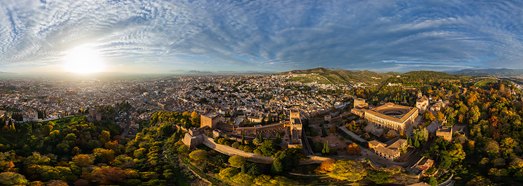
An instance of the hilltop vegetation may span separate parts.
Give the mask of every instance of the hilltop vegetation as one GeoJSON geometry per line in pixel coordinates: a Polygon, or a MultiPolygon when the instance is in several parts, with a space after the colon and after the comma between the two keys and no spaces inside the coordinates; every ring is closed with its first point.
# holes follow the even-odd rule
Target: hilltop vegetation
{"type": "Polygon", "coordinates": [[[367,85],[376,85],[394,75],[394,73],[380,73],[369,71],[353,71],[338,69],[314,68],[315,69],[301,70],[297,70],[286,72],[281,74],[290,74],[295,76],[289,79],[291,81],[296,81],[304,83],[310,83],[315,82],[323,84],[354,84],[363,83],[367,85]]]}
{"type": "Polygon", "coordinates": [[[368,71],[355,71],[339,69],[313,68],[315,69],[299,70],[294,70],[280,74],[293,76],[288,81],[296,81],[304,83],[311,83],[315,82],[321,84],[340,84],[360,86],[371,88],[371,89],[392,83],[400,83],[407,86],[416,86],[424,83],[445,80],[458,80],[467,79],[467,76],[447,74],[443,72],[429,71],[414,71],[403,73],[397,73],[393,72],[383,73],[368,71]]]}

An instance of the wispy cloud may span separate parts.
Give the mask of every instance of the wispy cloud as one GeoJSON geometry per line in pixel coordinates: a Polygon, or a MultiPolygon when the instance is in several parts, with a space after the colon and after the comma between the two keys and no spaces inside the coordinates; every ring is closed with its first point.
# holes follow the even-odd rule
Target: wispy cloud
{"type": "Polygon", "coordinates": [[[118,65],[157,65],[172,68],[215,70],[249,70],[307,68],[320,66],[351,69],[398,70],[426,69],[506,67],[523,69],[523,2],[519,1],[327,1],[278,0],[256,1],[171,1],[137,0],[122,1],[114,0],[40,0],[2,0],[0,4],[0,67],[4,66],[30,64],[43,66],[59,64],[64,51],[81,44],[92,43],[99,49],[106,60],[118,65]]]}

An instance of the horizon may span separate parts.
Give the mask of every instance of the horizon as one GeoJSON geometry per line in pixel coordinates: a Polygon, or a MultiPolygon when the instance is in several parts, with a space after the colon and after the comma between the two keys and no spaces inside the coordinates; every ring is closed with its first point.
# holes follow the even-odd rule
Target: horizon
{"type": "Polygon", "coordinates": [[[442,72],[445,73],[457,73],[469,71],[480,71],[503,70],[523,70],[523,68],[507,68],[503,67],[497,68],[470,68],[450,70],[424,69],[405,70],[393,71],[384,71],[368,69],[349,69],[337,68],[317,67],[312,68],[300,69],[276,70],[271,71],[269,70],[236,70],[238,71],[230,70],[208,70],[204,71],[196,70],[176,70],[161,72],[138,72],[134,71],[126,72],[96,72],[83,74],[79,74],[74,72],[60,72],[60,74],[56,74],[55,72],[27,72],[5,71],[0,70],[0,74],[8,74],[26,76],[72,76],[85,77],[102,76],[113,75],[117,76],[140,75],[216,75],[239,74],[247,74],[251,73],[270,74],[285,73],[295,71],[304,71],[318,69],[336,70],[351,71],[355,72],[358,71],[367,71],[379,73],[406,73],[420,71],[442,72]]]}
{"type": "Polygon", "coordinates": [[[498,68],[521,69],[523,56],[519,52],[523,47],[523,25],[517,23],[523,22],[519,15],[523,12],[521,2],[408,2],[404,1],[390,2],[368,1],[364,2],[350,1],[331,2],[319,1],[251,1],[247,2],[225,1],[221,2],[145,1],[122,2],[118,1],[25,1],[2,1],[0,10],[5,16],[0,21],[0,71],[29,73],[55,73],[72,72],[81,76],[101,72],[111,73],[154,74],[171,73],[175,71],[222,71],[239,72],[258,71],[281,72],[299,69],[310,69],[320,66],[332,69],[365,70],[380,72],[404,72],[420,70],[445,71],[498,68]]]}

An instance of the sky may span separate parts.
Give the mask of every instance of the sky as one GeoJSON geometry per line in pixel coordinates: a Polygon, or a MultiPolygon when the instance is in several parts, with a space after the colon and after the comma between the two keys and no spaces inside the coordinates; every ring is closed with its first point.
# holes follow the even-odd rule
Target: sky
{"type": "Polygon", "coordinates": [[[523,1],[495,0],[490,1],[474,0],[407,1],[297,0],[188,0],[182,1],[150,0],[0,0],[0,71],[23,72],[59,72],[63,70],[65,56],[79,46],[89,46],[103,61],[107,72],[165,73],[186,70],[211,71],[281,71],[321,67],[357,70],[391,71],[434,70],[444,71],[471,68],[523,68],[523,1]]]}

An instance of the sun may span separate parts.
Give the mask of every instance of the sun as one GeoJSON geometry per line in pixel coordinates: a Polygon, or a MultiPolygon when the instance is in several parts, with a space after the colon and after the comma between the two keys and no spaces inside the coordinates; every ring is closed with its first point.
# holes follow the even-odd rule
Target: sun
{"type": "Polygon", "coordinates": [[[65,52],[64,59],[63,57],[64,62],[63,66],[65,71],[77,74],[90,74],[102,72],[106,70],[106,66],[104,61],[100,54],[100,52],[89,45],[80,45],[65,52]]]}

